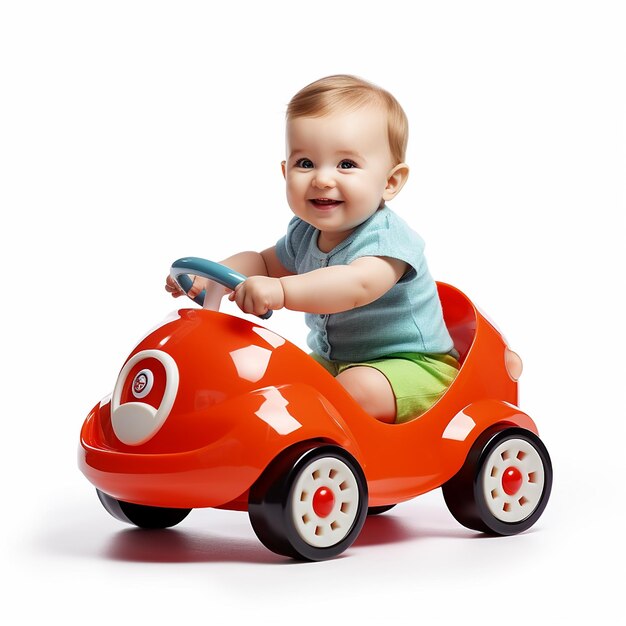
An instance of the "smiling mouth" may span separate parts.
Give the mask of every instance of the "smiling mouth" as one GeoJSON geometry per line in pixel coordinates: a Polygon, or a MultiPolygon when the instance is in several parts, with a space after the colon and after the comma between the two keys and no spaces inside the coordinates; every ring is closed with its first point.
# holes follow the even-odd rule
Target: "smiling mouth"
{"type": "Polygon", "coordinates": [[[326,198],[313,198],[308,201],[316,208],[321,209],[329,209],[338,206],[343,203],[343,201],[334,199],[326,198]]]}

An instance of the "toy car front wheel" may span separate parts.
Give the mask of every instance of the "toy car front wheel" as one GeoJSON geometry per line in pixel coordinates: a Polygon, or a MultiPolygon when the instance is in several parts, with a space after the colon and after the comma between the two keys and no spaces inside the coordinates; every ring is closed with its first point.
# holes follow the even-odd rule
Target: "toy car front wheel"
{"type": "Polygon", "coordinates": [[[497,535],[513,535],[527,530],[539,519],[549,499],[552,483],[552,467],[549,455],[543,443],[534,433],[520,428],[497,426],[484,432],[473,445],[461,470],[449,481],[442,488],[445,501],[452,515],[463,525],[471,529],[497,535]]]}
{"type": "Polygon", "coordinates": [[[174,526],[183,520],[189,513],[191,509],[166,508],[141,505],[126,502],[118,500],[99,490],[96,490],[99,498],[105,509],[115,518],[121,521],[132,524],[145,529],[162,529],[174,526]]]}
{"type": "Polygon", "coordinates": [[[368,508],[368,512],[367,514],[368,516],[372,516],[379,515],[388,511],[394,508],[395,504],[390,504],[392,505],[386,505],[371,507],[368,508]]]}
{"type": "Polygon", "coordinates": [[[249,499],[249,516],[254,530],[261,542],[269,549],[279,554],[305,560],[318,561],[334,557],[348,548],[358,536],[367,515],[367,483],[358,462],[348,453],[337,446],[323,445],[315,447],[308,445],[291,448],[278,457],[267,469],[251,489],[249,499]]]}

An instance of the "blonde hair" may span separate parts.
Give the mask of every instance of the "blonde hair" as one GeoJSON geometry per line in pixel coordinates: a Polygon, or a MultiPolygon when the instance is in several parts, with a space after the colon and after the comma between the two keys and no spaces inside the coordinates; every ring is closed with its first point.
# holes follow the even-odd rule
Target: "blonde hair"
{"type": "Polygon", "coordinates": [[[287,107],[286,117],[287,121],[302,117],[319,117],[336,112],[349,110],[372,104],[380,106],[386,112],[388,121],[388,141],[394,165],[405,161],[408,138],[408,121],[404,111],[394,96],[385,90],[360,78],[349,75],[333,75],[318,80],[306,86],[293,96],[287,107]]]}

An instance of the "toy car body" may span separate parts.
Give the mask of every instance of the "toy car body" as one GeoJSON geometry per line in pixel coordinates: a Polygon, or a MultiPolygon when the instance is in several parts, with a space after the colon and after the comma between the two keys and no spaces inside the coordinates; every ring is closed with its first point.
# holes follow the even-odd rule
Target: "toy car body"
{"type": "Polygon", "coordinates": [[[449,285],[438,284],[445,320],[463,364],[456,379],[443,396],[423,416],[403,424],[387,424],[372,419],[328,372],[293,344],[262,325],[223,313],[199,309],[183,309],[137,344],[121,370],[112,395],[95,406],[86,418],[80,436],[79,465],[111,515],[143,527],[167,527],[179,522],[192,509],[205,506],[248,511],[255,533],[271,551],[306,560],[327,559],[345,550],[356,539],[368,513],[376,513],[441,486],[449,509],[462,524],[479,531],[503,535],[521,532],[538,520],[548,500],[552,479],[551,462],[532,419],[517,407],[517,378],[522,364],[498,331],[462,292],[449,285]]]}

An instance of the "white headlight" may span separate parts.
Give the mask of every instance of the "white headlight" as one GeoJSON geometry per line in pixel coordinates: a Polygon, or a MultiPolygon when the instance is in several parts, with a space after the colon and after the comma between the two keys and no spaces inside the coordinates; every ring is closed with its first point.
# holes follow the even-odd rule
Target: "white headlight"
{"type": "MultiPolygon", "coordinates": [[[[179,379],[178,369],[175,360],[168,354],[159,350],[144,350],[134,355],[123,367],[118,377],[111,399],[111,420],[113,429],[119,440],[128,445],[141,445],[154,436],[163,425],[170,412],[177,394],[179,379]],[[121,404],[122,392],[132,369],[140,362],[149,359],[155,359],[163,366],[165,378],[164,392],[158,406],[154,406],[146,402],[127,401],[121,404]]],[[[155,383],[155,375],[150,367],[145,367],[135,374],[131,383],[130,392],[132,396],[138,400],[144,400],[149,394],[155,383]]]]}
{"type": "Polygon", "coordinates": [[[518,354],[507,348],[505,350],[505,366],[508,373],[512,380],[517,382],[521,375],[523,367],[522,361],[518,354]]]}

